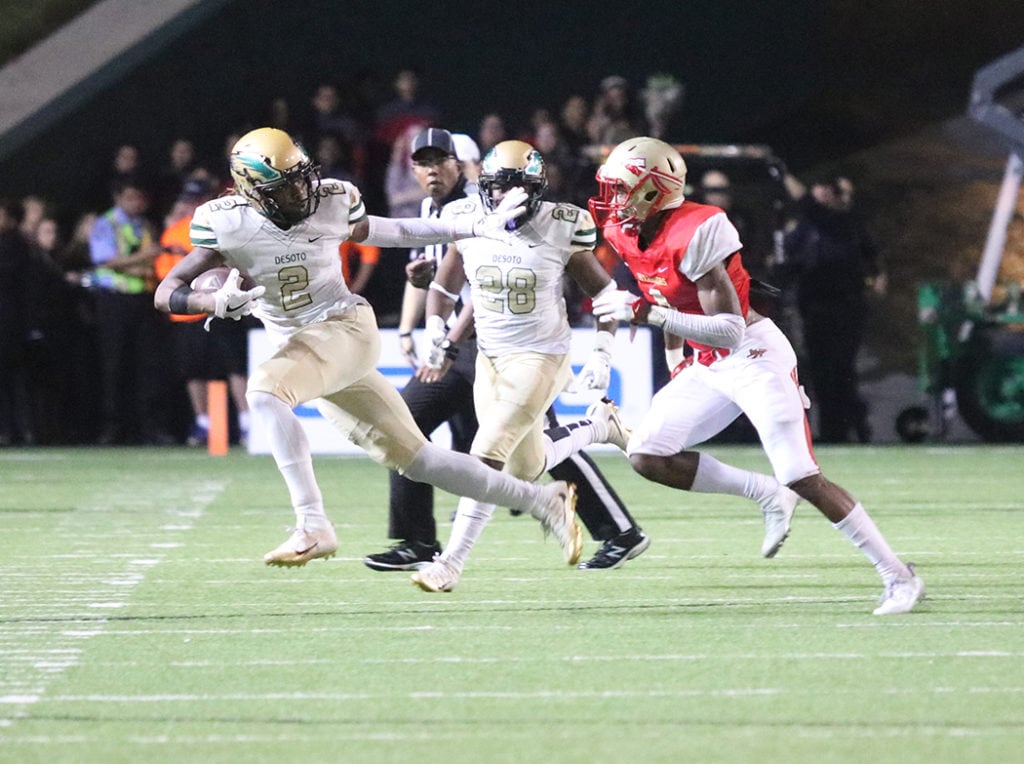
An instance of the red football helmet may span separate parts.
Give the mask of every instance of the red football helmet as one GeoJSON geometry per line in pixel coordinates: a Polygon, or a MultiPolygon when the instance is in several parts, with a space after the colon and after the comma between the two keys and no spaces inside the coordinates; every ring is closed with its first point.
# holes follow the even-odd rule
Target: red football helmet
{"type": "Polygon", "coordinates": [[[609,155],[605,163],[598,170],[596,177],[599,187],[599,194],[588,201],[590,210],[599,227],[608,224],[636,229],[654,213],[680,205],[684,198],[686,165],[680,154],[670,145],[661,140],[649,137],[635,137],[620,143],[609,155]]]}

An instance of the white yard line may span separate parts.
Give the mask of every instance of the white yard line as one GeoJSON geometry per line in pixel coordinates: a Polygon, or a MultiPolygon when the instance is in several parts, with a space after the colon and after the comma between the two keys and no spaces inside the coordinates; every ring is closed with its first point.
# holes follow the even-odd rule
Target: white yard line
{"type": "Polygon", "coordinates": [[[50,541],[65,542],[68,551],[33,561],[28,572],[16,557],[7,563],[12,569],[0,569],[0,576],[10,585],[20,578],[34,582],[32,599],[12,593],[0,606],[0,728],[8,728],[28,714],[31,706],[45,696],[48,687],[57,676],[77,666],[86,641],[107,632],[102,614],[127,607],[133,591],[172,549],[182,546],[181,535],[188,532],[229,481],[212,481],[180,487],[156,486],[141,497],[136,490],[119,493],[114,486],[105,486],[101,494],[60,517],[60,522],[46,531],[50,541]],[[154,527],[124,535],[120,553],[110,554],[109,543],[97,544],[93,539],[109,542],[109,534],[115,530],[84,532],[82,512],[97,518],[96,525],[101,527],[101,513],[112,507],[141,507],[152,514],[154,527]],[[94,560],[95,566],[84,565],[71,582],[63,580],[44,563],[56,558],[94,560]],[[60,620],[79,618],[96,619],[94,628],[61,628],[60,620]],[[39,579],[54,576],[51,587],[38,587],[39,579]]]}

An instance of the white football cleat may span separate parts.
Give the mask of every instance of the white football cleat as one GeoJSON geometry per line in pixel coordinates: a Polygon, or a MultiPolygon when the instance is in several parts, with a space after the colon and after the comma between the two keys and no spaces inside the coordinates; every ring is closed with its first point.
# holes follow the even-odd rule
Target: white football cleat
{"type": "Polygon", "coordinates": [[[761,549],[762,557],[769,558],[774,557],[781,547],[789,534],[795,508],[801,497],[786,486],[780,484],[779,488],[768,498],[759,504],[764,517],[765,534],[761,549]]]}
{"type": "Polygon", "coordinates": [[[566,563],[573,566],[579,562],[583,546],[582,531],[576,519],[575,507],[577,498],[575,485],[564,481],[556,481],[542,488],[542,506],[530,512],[532,516],[540,521],[546,533],[553,533],[560,543],[566,563]]]}
{"type": "Polygon", "coordinates": [[[608,443],[616,446],[625,452],[632,431],[625,427],[618,415],[618,409],[610,399],[602,398],[587,409],[585,418],[594,422],[604,422],[606,430],[606,434],[603,440],[595,441],[601,443],[608,443]]]}
{"type": "Polygon", "coordinates": [[[291,536],[281,545],[264,555],[265,564],[273,566],[303,566],[311,560],[319,558],[330,558],[336,553],[338,545],[335,532],[331,524],[326,527],[319,529],[294,529],[291,536]]]}
{"type": "Polygon", "coordinates": [[[879,605],[872,613],[876,615],[888,615],[909,613],[925,595],[925,586],[923,580],[915,573],[913,563],[907,563],[910,577],[898,577],[889,581],[883,594],[879,605]]]}
{"type": "Polygon", "coordinates": [[[433,561],[412,574],[411,579],[412,583],[424,590],[430,592],[451,592],[460,579],[460,572],[453,565],[439,555],[435,555],[433,561]]]}

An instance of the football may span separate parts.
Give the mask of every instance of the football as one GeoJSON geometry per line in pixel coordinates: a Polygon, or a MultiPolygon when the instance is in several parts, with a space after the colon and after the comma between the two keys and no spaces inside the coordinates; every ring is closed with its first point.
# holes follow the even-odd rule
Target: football
{"type": "MultiPolygon", "coordinates": [[[[208,270],[200,274],[192,281],[191,286],[193,290],[203,292],[215,292],[224,284],[231,270],[229,267],[223,266],[208,270]]],[[[256,285],[253,279],[246,274],[241,273],[241,289],[246,290],[251,289],[256,285]]]]}

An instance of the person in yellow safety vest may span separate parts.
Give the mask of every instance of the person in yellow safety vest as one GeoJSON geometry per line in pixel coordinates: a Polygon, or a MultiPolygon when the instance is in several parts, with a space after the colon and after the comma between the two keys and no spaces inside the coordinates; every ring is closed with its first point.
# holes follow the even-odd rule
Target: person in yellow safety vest
{"type": "Polygon", "coordinates": [[[160,249],[152,227],[144,215],[148,207],[148,194],[136,179],[127,178],[118,180],[113,189],[114,206],[97,218],[90,235],[90,255],[94,268],[82,281],[93,290],[95,300],[104,426],[98,442],[104,445],[138,443],[166,444],[174,440],[167,434],[163,418],[167,401],[161,388],[162,378],[159,367],[159,351],[163,344],[161,336],[167,321],[153,308],[152,295],[155,285],[153,262],[160,249]]]}

